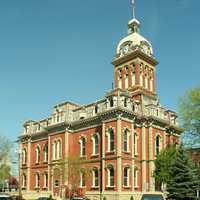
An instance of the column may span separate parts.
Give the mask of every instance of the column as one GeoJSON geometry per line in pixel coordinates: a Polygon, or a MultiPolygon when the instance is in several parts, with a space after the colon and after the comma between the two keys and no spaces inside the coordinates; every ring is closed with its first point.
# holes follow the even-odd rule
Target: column
{"type": "Polygon", "coordinates": [[[115,89],[119,87],[118,84],[119,75],[118,70],[115,66],[115,89]]]}
{"type": "Polygon", "coordinates": [[[150,123],[149,128],[149,188],[151,192],[154,191],[155,191],[154,180],[153,176],[154,166],[153,151],[153,134],[152,127],[152,123],[150,123]]]}
{"type": "Polygon", "coordinates": [[[146,191],[146,132],[145,123],[143,123],[142,126],[142,191],[146,191]]]}
{"type": "Polygon", "coordinates": [[[121,188],[122,184],[121,182],[122,176],[122,151],[121,147],[122,149],[121,140],[122,142],[121,135],[121,115],[118,115],[117,120],[117,189],[118,193],[121,192],[121,188]]]}
{"type": "Polygon", "coordinates": [[[153,75],[153,92],[156,93],[156,68],[154,68],[153,75]]]}

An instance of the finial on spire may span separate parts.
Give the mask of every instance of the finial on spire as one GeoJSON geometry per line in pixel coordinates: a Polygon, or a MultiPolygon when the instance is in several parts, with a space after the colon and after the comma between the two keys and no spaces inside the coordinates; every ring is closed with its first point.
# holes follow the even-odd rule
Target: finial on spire
{"type": "Polygon", "coordinates": [[[131,2],[133,9],[133,19],[137,18],[135,16],[135,0],[131,0],[131,2]]]}

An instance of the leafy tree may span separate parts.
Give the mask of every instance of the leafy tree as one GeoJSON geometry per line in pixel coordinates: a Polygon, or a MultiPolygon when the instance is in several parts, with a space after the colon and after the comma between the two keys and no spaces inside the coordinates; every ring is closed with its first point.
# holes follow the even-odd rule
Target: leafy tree
{"type": "Polygon", "coordinates": [[[179,106],[180,114],[181,119],[183,123],[183,127],[185,131],[191,135],[200,137],[200,86],[199,86],[187,92],[180,100],[179,106]]]}
{"type": "Polygon", "coordinates": [[[195,186],[196,185],[194,177],[194,171],[191,165],[191,163],[188,156],[184,150],[182,146],[177,150],[177,151],[175,159],[170,168],[170,175],[171,177],[169,182],[167,183],[168,199],[173,200],[191,200],[196,199],[196,195],[195,186]]]}
{"type": "Polygon", "coordinates": [[[171,179],[170,168],[175,158],[176,152],[176,148],[173,144],[173,146],[169,146],[165,149],[161,151],[159,155],[157,157],[155,161],[155,167],[154,176],[156,184],[157,185],[157,189],[161,189],[159,188],[162,185],[166,185],[171,179]]]}
{"type": "Polygon", "coordinates": [[[0,137],[0,180],[1,182],[4,181],[4,180],[9,178],[10,174],[10,170],[11,170],[9,165],[10,157],[10,153],[11,145],[9,141],[5,137],[1,136],[0,137]]]}

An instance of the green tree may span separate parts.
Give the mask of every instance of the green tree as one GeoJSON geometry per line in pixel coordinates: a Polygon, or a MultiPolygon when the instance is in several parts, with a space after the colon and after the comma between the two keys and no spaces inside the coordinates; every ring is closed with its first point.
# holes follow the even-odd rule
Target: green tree
{"type": "Polygon", "coordinates": [[[194,176],[194,171],[191,165],[190,159],[184,150],[182,146],[181,145],[177,151],[174,161],[171,166],[170,169],[170,175],[171,177],[169,182],[167,183],[168,199],[173,200],[191,200],[196,199],[195,181],[194,176]]]}
{"type": "Polygon", "coordinates": [[[173,161],[174,161],[176,153],[176,148],[173,144],[173,146],[169,146],[165,149],[161,151],[159,155],[157,157],[155,161],[155,167],[154,176],[157,188],[158,187],[162,185],[165,185],[171,180],[170,169],[171,166],[173,161]]]}
{"type": "Polygon", "coordinates": [[[8,179],[10,175],[10,169],[11,171],[9,164],[10,160],[10,156],[11,144],[9,141],[9,140],[2,136],[0,136],[0,181],[2,182],[6,180],[4,179],[8,179]]]}
{"type": "Polygon", "coordinates": [[[199,86],[187,92],[180,100],[179,107],[181,120],[182,120],[184,130],[191,135],[198,136],[200,137],[200,86],[199,86]]]}

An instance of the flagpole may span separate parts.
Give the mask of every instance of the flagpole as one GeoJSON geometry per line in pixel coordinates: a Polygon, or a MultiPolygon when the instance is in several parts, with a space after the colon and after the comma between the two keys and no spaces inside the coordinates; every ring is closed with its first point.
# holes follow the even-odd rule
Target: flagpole
{"type": "Polygon", "coordinates": [[[135,19],[135,0],[130,0],[132,1],[133,11],[133,19],[135,19]]]}

